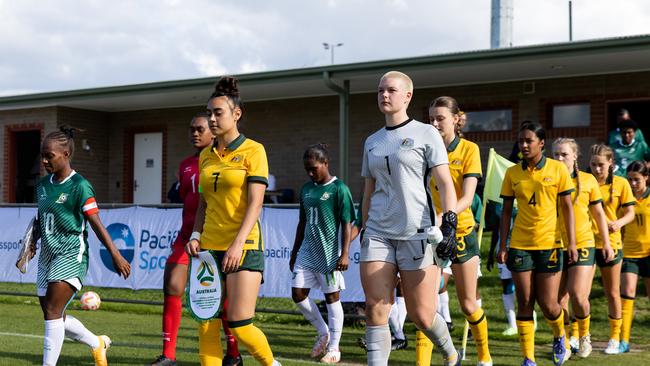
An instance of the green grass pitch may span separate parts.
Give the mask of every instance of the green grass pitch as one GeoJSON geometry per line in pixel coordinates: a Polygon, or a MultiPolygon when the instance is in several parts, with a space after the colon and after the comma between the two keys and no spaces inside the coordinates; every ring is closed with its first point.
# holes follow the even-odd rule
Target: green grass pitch
{"type": "MultiPolygon", "coordinates": [[[[69,308],[68,312],[78,318],[94,333],[110,335],[114,343],[108,354],[110,365],[144,365],[152,361],[161,351],[161,306],[109,303],[105,301],[99,311],[81,311],[77,300],[69,308]]],[[[0,295],[0,365],[32,365],[41,364],[43,324],[41,311],[36,297],[19,297],[0,295]]],[[[623,355],[607,356],[602,353],[608,339],[609,326],[607,321],[606,302],[597,272],[591,295],[592,307],[591,329],[594,352],[587,360],[571,359],[567,365],[626,365],[650,365],[650,304],[641,285],[638,290],[635,319],[632,330],[632,352],[623,355]]],[[[276,357],[286,366],[317,364],[308,358],[316,331],[300,316],[258,313],[254,322],[266,333],[276,357]]],[[[520,365],[521,358],[516,338],[502,337],[501,332],[505,327],[501,296],[501,286],[495,269],[491,274],[484,267],[479,286],[489,323],[490,350],[496,365],[520,365]]],[[[177,357],[180,365],[198,365],[196,323],[184,312],[179,335],[177,357]]],[[[363,336],[364,330],[362,326],[345,326],[341,342],[342,365],[362,365],[366,364],[364,351],[356,346],[356,338],[363,336]]],[[[92,358],[86,346],[70,341],[65,341],[59,363],[61,365],[92,365],[92,358]]],[[[87,288],[98,292],[102,298],[121,298],[162,301],[162,291],[137,291],[101,288],[87,288]]],[[[536,336],[536,351],[538,366],[550,365],[551,331],[540,315],[539,327],[536,336]]],[[[415,327],[408,321],[405,328],[409,343],[407,350],[391,352],[390,365],[415,365],[415,327]]],[[[460,347],[463,320],[458,307],[452,282],[450,286],[450,305],[456,328],[452,334],[456,346],[460,347]]],[[[261,308],[296,309],[290,299],[260,299],[257,305],[261,308]]],[[[0,282],[0,291],[11,291],[35,293],[35,286],[0,282]]],[[[477,361],[474,344],[470,340],[464,365],[475,365],[477,361]]],[[[255,361],[243,350],[245,365],[256,365],[255,361]]],[[[433,364],[441,364],[440,356],[434,351],[433,364]]]]}

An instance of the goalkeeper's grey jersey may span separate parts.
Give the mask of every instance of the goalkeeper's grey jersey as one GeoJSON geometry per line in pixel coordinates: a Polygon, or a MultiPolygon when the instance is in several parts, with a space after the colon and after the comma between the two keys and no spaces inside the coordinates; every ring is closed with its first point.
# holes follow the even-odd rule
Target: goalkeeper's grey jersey
{"type": "Polygon", "coordinates": [[[429,189],[431,168],[443,164],[448,164],[447,150],[439,133],[433,126],[412,119],[393,127],[385,127],[368,137],[365,141],[361,176],[375,179],[375,190],[370,198],[370,207],[366,226],[366,234],[374,234],[388,239],[401,240],[426,240],[428,227],[434,225],[435,213],[429,189]]]}

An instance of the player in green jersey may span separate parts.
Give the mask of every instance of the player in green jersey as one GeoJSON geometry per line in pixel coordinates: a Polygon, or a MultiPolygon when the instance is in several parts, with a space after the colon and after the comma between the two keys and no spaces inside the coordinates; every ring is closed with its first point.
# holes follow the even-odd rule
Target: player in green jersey
{"type": "Polygon", "coordinates": [[[71,168],[70,163],[74,151],[73,128],[61,127],[60,131],[52,132],[46,136],[41,146],[41,161],[48,174],[39,181],[36,193],[38,204],[38,224],[41,240],[37,280],[38,294],[44,316],[45,326],[43,365],[56,365],[65,336],[74,339],[91,347],[95,365],[107,365],[106,352],[111,342],[107,336],[97,336],[91,332],[77,319],[65,313],[65,309],[82,286],[88,265],[87,221],[111,255],[116,272],[126,279],[130,273],[130,265],[118,251],[100,220],[92,186],[89,182],[71,168]]]}
{"type": "Polygon", "coordinates": [[[350,190],[342,181],[331,175],[328,168],[329,154],[326,145],[322,144],[310,145],[303,155],[304,166],[311,181],[302,186],[300,198],[300,216],[290,261],[290,268],[293,273],[292,282],[292,298],[305,317],[319,332],[311,353],[312,358],[322,357],[320,361],[324,363],[338,363],[341,358],[339,343],[343,327],[344,314],[340,299],[340,290],[346,288],[342,272],[347,270],[349,262],[348,258],[351,239],[351,223],[356,219],[350,190]],[[328,326],[324,321],[315,302],[308,297],[311,288],[319,288],[325,295],[328,313],[328,326]],[[339,246],[339,234],[342,230],[341,241],[339,246]]]}

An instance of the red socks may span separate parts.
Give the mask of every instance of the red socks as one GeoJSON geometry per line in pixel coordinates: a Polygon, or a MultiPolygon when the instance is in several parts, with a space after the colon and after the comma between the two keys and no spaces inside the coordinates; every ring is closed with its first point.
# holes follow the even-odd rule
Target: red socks
{"type": "Polygon", "coordinates": [[[163,355],[168,358],[175,360],[176,358],[176,342],[182,314],[182,302],[181,297],[165,295],[164,297],[163,314],[163,355]]]}

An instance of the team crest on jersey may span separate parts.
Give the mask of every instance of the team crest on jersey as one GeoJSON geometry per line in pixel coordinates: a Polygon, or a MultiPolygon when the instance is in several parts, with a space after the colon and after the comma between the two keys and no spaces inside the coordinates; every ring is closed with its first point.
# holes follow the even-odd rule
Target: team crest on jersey
{"type": "Polygon", "coordinates": [[[454,165],[462,165],[462,160],[458,159],[455,159],[451,161],[451,164],[454,165]]]}
{"type": "Polygon", "coordinates": [[[231,162],[238,163],[242,161],[243,160],[243,156],[241,155],[238,155],[234,156],[231,160],[231,162]]]}
{"type": "Polygon", "coordinates": [[[330,196],[329,192],[324,192],[322,196],[321,195],[320,200],[325,201],[329,199],[330,197],[330,196]]]}
{"type": "Polygon", "coordinates": [[[61,193],[57,200],[56,201],[57,204],[62,204],[66,202],[68,197],[68,194],[66,193],[61,193]]]}
{"type": "Polygon", "coordinates": [[[414,145],[414,140],[410,138],[406,138],[401,142],[400,147],[402,149],[411,149],[414,145]]]}
{"type": "Polygon", "coordinates": [[[553,178],[551,177],[544,177],[543,180],[544,183],[549,183],[553,181],[553,178]]]}

